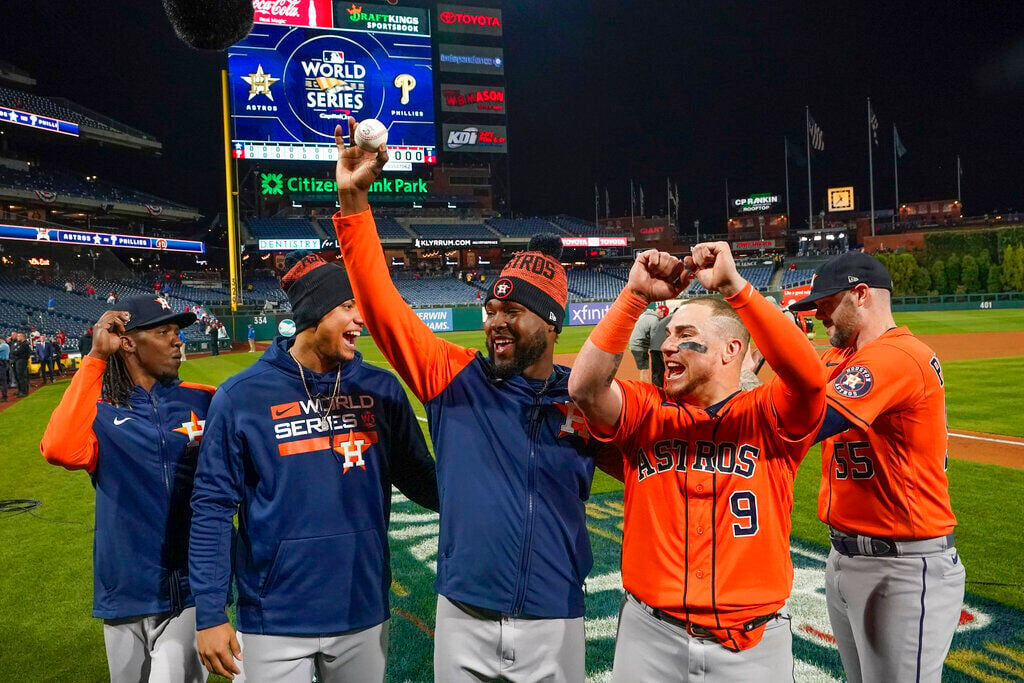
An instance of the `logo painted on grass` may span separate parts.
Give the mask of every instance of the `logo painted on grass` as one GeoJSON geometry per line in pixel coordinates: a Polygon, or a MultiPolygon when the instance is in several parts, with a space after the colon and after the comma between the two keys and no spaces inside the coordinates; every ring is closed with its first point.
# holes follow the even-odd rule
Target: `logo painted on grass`
{"type": "MultiPolygon", "coordinates": [[[[594,495],[586,504],[588,525],[595,563],[586,582],[587,681],[608,681],[612,665],[619,603],[622,593],[619,569],[624,509],[621,492],[594,495]]],[[[995,680],[1024,677],[1024,646],[1024,612],[968,593],[945,669],[944,680],[955,681],[995,680]]],[[[393,610],[408,629],[433,636],[433,581],[436,576],[439,517],[423,510],[396,492],[393,497],[390,537],[395,575],[402,581],[392,586],[393,610]],[[414,614],[408,603],[418,596],[422,614],[414,614]]],[[[845,679],[828,618],[824,592],[825,548],[794,538],[791,547],[794,569],[794,587],[788,604],[792,619],[796,680],[837,681],[845,679]]],[[[395,680],[416,680],[416,671],[429,671],[432,649],[426,640],[421,651],[403,658],[395,680]]]]}

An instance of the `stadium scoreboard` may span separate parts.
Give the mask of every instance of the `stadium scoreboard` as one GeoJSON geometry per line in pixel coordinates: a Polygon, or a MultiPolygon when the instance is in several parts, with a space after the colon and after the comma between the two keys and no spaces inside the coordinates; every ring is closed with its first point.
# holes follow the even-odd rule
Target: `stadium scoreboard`
{"type": "Polygon", "coordinates": [[[349,3],[317,4],[310,1],[306,16],[297,22],[316,24],[304,26],[257,23],[248,37],[228,50],[228,67],[234,129],[232,145],[235,158],[261,160],[334,161],[338,158],[333,135],[336,124],[346,125],[347,119],[377,118],[388,128],[390,160],[386,170],[411,171],[414,164],[435,163],[436,155],[432,53],[429,15],[425,8],[349,3]]]}

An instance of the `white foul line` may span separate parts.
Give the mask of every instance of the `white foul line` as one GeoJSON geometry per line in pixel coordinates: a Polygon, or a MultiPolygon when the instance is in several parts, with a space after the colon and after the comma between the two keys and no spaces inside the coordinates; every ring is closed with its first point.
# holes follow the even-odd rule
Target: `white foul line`
{"type": "Polygon", "coordinates": [[[948,436],[953,436],[968,439],[978,440],[1013,445],[1020,446],[1024,446],[1024,442],[1000,439],[955,433],[950,432],[948,436]]]}

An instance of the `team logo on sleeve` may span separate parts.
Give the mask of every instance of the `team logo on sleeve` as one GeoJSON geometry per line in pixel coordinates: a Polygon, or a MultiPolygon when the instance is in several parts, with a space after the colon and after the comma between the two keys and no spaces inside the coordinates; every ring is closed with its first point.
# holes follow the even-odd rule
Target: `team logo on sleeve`
{"type": "Polygon", "coordinates": [[[843,370],[836,378],[833,383],[834,389],[841,395],[847,398],[859,398],[865,396],[871,389],[873,385],[873,376],[869,369],[861,365],[854,365],[843,370]]]}
{"type": "Polygon", "coordinates": [[[588,442],[590,436],[584,415],[576,406],[573,402],[556,402],[552,404],[566,417],[560,426],[560,430],[557,438],[560,438],[571,435],[575,435],[583,439],[584,443],[588,442]]]}
{"type": "Polygon", "coordinates": [[[173,430],[172,431],[188,436],[190,442],[201,442],[204,432],[206,420],[200,420],[194,411],[190,411],[190,420],[182,423],[180,427],[173,430]]]}

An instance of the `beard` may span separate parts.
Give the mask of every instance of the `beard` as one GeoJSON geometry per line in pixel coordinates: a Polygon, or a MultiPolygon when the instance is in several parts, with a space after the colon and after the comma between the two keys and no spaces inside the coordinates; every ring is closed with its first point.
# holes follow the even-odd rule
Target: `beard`
{"type": "Polygon", "coordinates": [[[849,327],[833,321],[835,331],[829,338],[830,343],[833,347],[842,349],[848,347],[854,331],[849,327]]]}
{"type": "Polygon", "coordinates": [[[542,358],[547,348],[546,335],[543,330],[538,330],[531,336],[526,338],[510,333],[513,338],[515,349],[512,360],[499,360],[495,358],[493,342],[489,339],[486,340],[486,346],[489,353],[489,358],[495,375],[503,381],[521,373],[542,358]]]}

